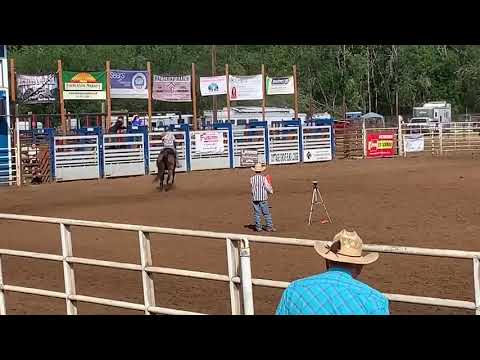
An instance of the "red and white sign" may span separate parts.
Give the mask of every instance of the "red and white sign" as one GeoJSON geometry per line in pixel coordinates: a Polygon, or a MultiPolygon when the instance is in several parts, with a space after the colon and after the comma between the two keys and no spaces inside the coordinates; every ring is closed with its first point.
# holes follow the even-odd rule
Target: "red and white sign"
{"type": "Polygon", "coordinates": [[[195,133],[195,152],[202,154],[215,154],[224,153],[225,149],[224,140],[224,133],[220,131],[200,131],[195,133]]]}
{"type": "Polygon", "coordinates": [[[372,133],[367,135],[367,158],[393,157],[395,154],[394,141],[395,133],[393,132],[383,132],[379,133],[372,133]]]}

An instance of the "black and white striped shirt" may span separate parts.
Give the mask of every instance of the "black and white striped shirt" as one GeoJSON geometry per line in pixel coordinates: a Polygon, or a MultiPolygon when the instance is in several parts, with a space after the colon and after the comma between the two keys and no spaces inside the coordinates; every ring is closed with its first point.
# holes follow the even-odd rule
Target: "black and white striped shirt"
{"type": "Polygon", "coordinates": [[[268,200],[268,193],[273,194],[273,188],[267,180],[265,176],[257,174],[250,178],[250,181],[252,189],[252,201],[264,201],[268,200]]]}

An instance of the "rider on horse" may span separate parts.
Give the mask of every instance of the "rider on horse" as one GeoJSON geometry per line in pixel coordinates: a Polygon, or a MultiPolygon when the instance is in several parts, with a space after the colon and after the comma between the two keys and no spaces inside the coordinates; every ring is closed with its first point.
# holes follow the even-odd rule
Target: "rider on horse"
{"type": "Polygon", "coordinates": [[[177,158],[176,147],[175,141],[176,139],[173,133],[174,132],[165,132],[167,133],[162,133],[161,137],[162,137],[164,148],[162,152],[166,149],[170,149],[174,151],[176,162],[176,167],[180,167],[180,165],[177,158]]]}

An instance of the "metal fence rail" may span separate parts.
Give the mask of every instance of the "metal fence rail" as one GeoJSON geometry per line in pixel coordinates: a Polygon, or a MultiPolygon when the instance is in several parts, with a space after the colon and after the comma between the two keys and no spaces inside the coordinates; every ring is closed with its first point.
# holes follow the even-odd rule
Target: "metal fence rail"
{"type": "MultiPolygon", "coordinates": [[[[62,255],[58,255],[5,249],[0,249],[0,314],[6,314],[6,292],[18,292],[66,299],[67,314],[77,314],[77,302],[85,302],[143,311],[147,314],[184,314],[193,315],[198,313],[156,306],[152,274],[165,274],[225,282],[229,284],[231,308],[232,314],[253,315],[254,311],[253,285],[276,288],[286,288],[290,282],[251,278],[250,253],[249,242],[303,246],[312,247],[317,240],[260,236],[167,228],[77,220],[8,214],[0,214],[0,219],[55,224],[59,225],[62,248],[62,255]],[[150,237],[153,233],[226,240],[228,275],[153,266],[151,254],[150,237]],[[144,304],[139,304],[76,294],[75,275],[73,264],[80,264],[136,271],[141,271],[144,296],[144,304]],[[140,253],[140,264],[125,263],[77,257],[73,257],[71,226],[103,229],[132,231],[138,234],[140,253]],[[64,271],[65,293],[17,286],[3,283],[2,258],[5,256],[12,256],[41,259],[51,261],[62,262],[64,271]]],[[[473,260],[475,300],[467,301],[398,294],[384,294],[392,301],[475,310],[480,316],[480,252],[380,245],[365,245],[365,250],[386,253],[467,259],[473,260]]]]}

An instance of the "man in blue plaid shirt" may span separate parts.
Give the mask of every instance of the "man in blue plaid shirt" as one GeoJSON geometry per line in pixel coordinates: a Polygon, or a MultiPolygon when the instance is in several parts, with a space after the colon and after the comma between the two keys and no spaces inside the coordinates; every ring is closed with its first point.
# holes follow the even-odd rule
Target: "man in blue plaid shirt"
{"type": "Polygon", "coordinates": [[[350,232],[343,230],[335,236],[331,245],[323,246],[319,241],[315,245],[315,249],[326,261],[327,272],[292,282],[284,292],[276,312],[277,315],[389,315],[388,299],[378,291],[355,279],[360,273],[363,266],[375,262],[378,258],[378,253],[371,253],[362,257],[362,241],[356,232],[350,232]]]}

